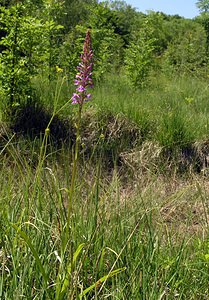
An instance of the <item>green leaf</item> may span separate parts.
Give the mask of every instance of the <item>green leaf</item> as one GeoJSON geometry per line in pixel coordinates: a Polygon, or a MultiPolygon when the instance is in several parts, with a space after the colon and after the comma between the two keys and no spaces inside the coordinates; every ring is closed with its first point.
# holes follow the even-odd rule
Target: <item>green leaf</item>
{"type": "Polygon", "coordinates": [[[12,226],[22,238],[26,243],[30,249],[33,255],[41,273],[43,277],[46,288],[48,284],[48,279],[49,279],[45,271],[41,261],[39,257],[38,253],[33,245],[31,240],[29,236],[17,226],[14,224],[12,224],[12,226]]]}
{"type": "Polygon", "coordinates": [[[65,295],[64,294],[68,287],[70,282],[69,278],[71,274],[71,272],[76,261],[79,255],[83,249],[85,245],[85,243],[83,243],[79,245],[77,249],[73,255],[72,261],[70,263],[67,269],[67,273],[62,286],[61,291],[61,292],[58,299],[63,299],[61,298],[65,295]]]}
{"type": "Polygon", "coordinates": [[[99,287],[101,283],[116,275],[117,275],[122,272],[125,271],[126,267],[122,267],[124,268],[121,268],[114,270],[108,274],[102,277],[93,284],[84,290],[79,296],[80,299],[89,292],[96,287],[99,287]]]}

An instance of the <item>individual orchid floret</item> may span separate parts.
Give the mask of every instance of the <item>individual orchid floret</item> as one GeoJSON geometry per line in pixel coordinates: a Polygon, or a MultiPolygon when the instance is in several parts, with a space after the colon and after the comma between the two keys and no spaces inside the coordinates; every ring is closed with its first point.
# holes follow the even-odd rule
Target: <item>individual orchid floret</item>
{"type": "Polygon", "coordinates": [[[91,94],[88,93],[87,89],[93,87],[92,73],[93,63],[93,52],[91,46],[91,41],[90,30],[88,30],[84,41],[83,53],[81,55],[81,61],[79,64],[77,68],[78,72],[75,77],[74,84],[76,87],[76,93],[73,93],[73,95],[71,99],[72,100],[72,104],[78,104],[82,107],[83,103],[89,101],[91,98],[91,94]]]}

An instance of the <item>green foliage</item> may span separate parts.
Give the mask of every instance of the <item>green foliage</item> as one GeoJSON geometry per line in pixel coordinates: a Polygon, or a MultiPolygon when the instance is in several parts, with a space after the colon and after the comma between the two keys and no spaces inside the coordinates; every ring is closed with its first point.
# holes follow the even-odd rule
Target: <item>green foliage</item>
{"type": "Polygon", "coordinates": [[[94,50],[94,57],[95,61],[94,68],[95,70],[94,75],[96,79],[96,80],[100,80],[104,75],[106,73],[114,71],[120,68],[121,58],[121,53],[123,45],[123,43],[120,37],[114,33],[111,29],[97,29],[94,31],[92,31],[92,37],[93,41],[94,41],[92,45],[94,50]]]}
{"type": "Polygon", "coordinates": [[[1,157],[0,223],[1,259],[1,275],[0,296],[4,299],[16,300],[23,296],[27,299],[90,299],[95,298],[106,299],[107,295],[113,299],[158,299],[165,294],[170,299],[178,298],[196,300],[200,295],[204,297],[209,295],[208,280],[208,243],[207,220],[202,211],[207,208],[208,193],[204,187],[204,181],[200,179],[187,183],[175,177],[171,178],[166,177],[162,183],[162,177],[155,174],[143,175],[144,180],[137,180],[138,187],[133,194],[124,189],[131,178],[126,177],[125,186],[115,174],[102,180],[94,170],[99,168],[99,163],[91,168],[91,178],[88,177],[88,161],[82,162],[83,168],[76,186],[76,200],[74,204],[75,214],[71,217],[74,226],[69,243],[63,250],[64,239],[62,234],[65,229],[65,209],[70,172],[69,167],[71,163],[70,150],[60,149],[59,159],[52,153],[46,157],[38,173],[28,158],[33,159],[38,146],[22,140],[16,140],[6,145],[7,155],[1,157]],[[73,243],[72,260],[66,259],[71,241],[73,243]],[[199,213],[194,214],[194,206],[199,213]],[[173,182],[179,186],[174,189],[173,182]]]}
{"type": "Polygon", "coordinates": [[[1,38],[0,43],[2,50],[0,54],[0,60],[1,64],[0,71],[0,77],[6,100],[6,104],[9,110],[22,102],[30,102],[33,92],[31,82],[32,77],[40,72],[40,66],[41,68],[41,72],[45,72],[47,75],[52,73],[52,65],[55,69],[56,62],[55,58],[59,48],[54,49],[52,36],[55,36],[61,27],[52,21],[43,21],[31,16],[27,14],[27,10],[25,6],[20,4],[7,8],[1,8],[1,18],[0,20],[5,32],[1,38]]]}
{"type": "MultiPolygon", "coordinates": [[[[149,34],[149,36],[156,40],[154,41],[155,49],[155,55],[159,56],[163,54],[163,53],[167,48],[168,45],[170,41],[175,35],[175,27],[173,23],[172,25],[172,20],[167,20],[164,14],[159,12],[157,12],[149,11],[147,15],[145,21],[146,19],[149,24],[150,29],[149,34]]],[[[144,21],[143,19],[145,18],[139,18],[139,25],[140,27],[143,26],[144,21]],[[142,22],[141,26],[140,25],[142,22]]]]}
{"type": "Polygon", "coordinates": [[[207,0],[198,0],[196,3],[197,7],[199,8],[200,12],[204,13],[209,12],[209,1],[207,0]]]}
{"type": "MultiPolygon", "coordinates": [[[[85,24],[87,21],[89,17],[90,12],[89,11],[90,8],[97,5],[97,0],[84,0],[86,1],[80,0],[65,0],[60,2],[63,3],[61,11],[59,15],[58,16],[56,11],[55,10],[55,14],[57,17],[57,22],[63,26],[63,34],[67,34],[72,30],[74,29],[76,25],[81,24],[85,24]]],[[[59,4],[59,1],[54,1],[59,4]]]]}
{"type": "Polygon", "coordinates": [[[184,71],[194,71],[200,68],[205,66],[207,62],[206,47],[206,35],[202,26],[197,23],[190,21],[185,20],[180,23],[181,26],[178,31],[177,35],[173,38],[164,54],[164,58],[166,59],[169,64],[184,71]]]}
{"type": "Polygon", "coordinates": [[[122,38],[114,32],[114,29],[111,24],[108,23],[109,9],[105,8],[101,3],[100,5],[90,8],[90,15],[87,22],[85,26],[83,25],[77,25],[66,37],[61,49],[60,61],[60,65],[64,68],[71,78],[73,78],[76,71],[76,67],[79,61],[79,57],[82,51],[83,42],[85,35],[87,26],[91,28],[92,43],[92,47],[94,55],[94,70],[93,75],[95,80],[101,80],[104,74],[113,70],[119,67],[121,62],[123,42],[122,38]]]}
{"type": "Polygon", "coordinates": [[[105,6],[104,6],[106,10],[108,15],[107,16],[106,26],[111,24],[112,27],[117,35],[120,35],[123,40],[125,46],[127,46],[129,42],[130,35],[134,27],[135,22],[138,17],[138,15],[134,8],[133,8],[124,1],[116,0],[112,1],[104,1],[105,6]]]}
{"type": "Polygon", "coordinates": [[[191,144],[194,138],[194,136],[189,127],[188,128],[187,120],[185,120],[183,113],[177,108],[173,108],[173,110],[171,110],[166,113],[162,116],[162,120],[161,127],[158,134],[157,133],[157,137],[161,145],[163,146],[167,149],[172,149],[172,151],[177,148],[185,148],[190,144],[191,144]]]}
{"type": "Polygon", "coordinates": [[[130,43],[128,47],[125,51],[125,70],[130,82],[134,86],[143,87],[146,83],[149,72],[152,65],[154,56],[155,44],[156,39],[152,37],[152,29],[149,24],[149,20],[146,20],[142,28],[137,32],[135,32],[130,43]]]}
{"type": "Polygon", "coordinates": [[[206,40],[206,49],[207,59],[209,56],[209,14],[207,13],[202,13],[201,15],[196,18],[196,21],[203,26],[204,30],[205,30],[206,40]]]}
{"type": "Polygon", "coordinates": [[[109,22],[112,16],[110,9],[103,4],[100,4],[91,8],[90,13],[91,11],[90,17],[88,23],[89,27],[92,28],[92,45],[94,53],[94,63],[95,61],[94,70],[94,74],[96,79],[100,79],[106,72],[110,72],[120,67],[124,42],[122,38],[119,34],[115,33],[115,28],[111,22],[109,22]]]}
{"type": "MultiPolygon", "coordinates": [[[[26,30],[23,25],[27,24],[27,30],[29,29],[30,21],[24,17],[24,13],[22,5],[18,5],[10,7],[9,9],[1,8],[1,22],[4,26],[4,28],[6,35],[2,38],[0,42],[3,47],[0,58],[1,64],[0,74],[1,76],[2,86],[6,95],[8,98],[8,105],[11,106],[16,103],[19,103],[20,98],[23,98],[27,96],[31,96],[29,91],[30,87],[30,69],[32,69],[31,58],[26,53],[31,51],[30,44],[27,43],[31,40],[26,37],[25,38],[26,30]]],[[[33,34],[29,31],[29,35],[33,34]]]]}
{"type": "Polygon", "coordinates": [[[9,107],[16,109],[17,123],[10,129],[3,123],[0,129],[0,253],[1,268],[0,299],[106,299],[205,299],[209,296],[208,279],[209,248],[208,244],[207,207],[208,191],[204,188],[205,180],[199,177],[190,184],[178,178],[178,163],[185,164],[195,155],[200,171],[207,160],[208,152],[209,117],[208,98],[208,77],[198,79],[194,71],[198,71],[207,64],[208,30],[207,12],[197,20],[185,20],[179,17],[150,12],[146,15],[137,12],[122,1],[106,1],[102,3],[92,0],[25,0],[1,1],[0,16],[0,96],[6,100],[9,107]],[[91,27],[92,44],[94,55],[94,75],[95,79],[94,102],[85,108],[83,121],[72,126],[70,116],[75,109],[69,105],[71,84],[82,49],[87,26],[91,27]],[[155,68],[156,60],[178,68],[169,77],[155,68]],[[77,176],[73,176],[72,146],[77,141],[76,162],[77,176]],[[173,160],[175,178],[164,177],[164,163],[170,171],[173,160]],[[201,149],[194,148],[196,140],[206,140],[201,149]],[[69,178],[73,178],[73,198],[69,191],[69,178]],[[39,99],[33,97],[33,88],[42,100],[42,106],[38,104],[39,99]],[[189,76],[182,71],[188,70],[196,76],[189,76]],[[75,127],[81,134],[75,138],[75,127]],[[53,114],[49,113],[46,107],[52,108],[53,114]],[[61,67],[65,73],[62,79],[61,67]],[[194,237],[198,230],[198,240],[194,237]],[[131,85],[127,85],[127,76],[131,85]],[[200,208],[200,217],[196,214],[200,208]]]}

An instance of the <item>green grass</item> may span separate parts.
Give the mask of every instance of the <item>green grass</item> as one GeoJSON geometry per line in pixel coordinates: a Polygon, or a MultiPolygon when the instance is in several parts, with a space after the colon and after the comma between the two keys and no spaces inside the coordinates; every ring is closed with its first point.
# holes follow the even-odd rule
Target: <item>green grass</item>
{"type": "MultiPolygon", "coordinates": [[[[68,243],[72,244],[73,254],[84,242],[83,249],[76,259],[69,277],[70,284],[64,294],[64,299],[78,299],[83,290],[89,287],[113,270],[125,268],[123,272],[108,279],[104,284],[102,282],[80,299],[161,299],[160,297],[167,299],[205,299],[209,296],[208,283],[208,258],[207,203],[208,192],[204,189],[204,182],[198,183],[198,177],[190,182],[178,181],[176,187],[172,187],[174,178],[166,182],[163,177],[147,176],[142,183],[138,182],[134,190],[131,181],[125,187],[120,181],[116,172],[107,180],[96,171],[86,164],[79,173],[79,177],[76,183],[76,193],[74,199],[72,220],[73,228],[68,243]]],[[[0,202],[1,208],[1,275],[0,294],[3,299],[62,299],[58,292],[57,286],[59,282],[63,284],[69,265],[68,259],[63,257],[64,229],[66,223],[65,210],[67,206],[70,175],[70,155],[63,150],[58,164],[52,157],[45,160],[43,166],[36,177],[36,170],[23,160],[15,150],[18,145],[8,145],[7,151],[13,154],[13,158],[6,158],[6,154],[2,157],[0,202]]]]}
{"type": "MultiPolygon", "coordinates": [[[[135,89],[129,86],[126,78],[122,76],[108,75],[101,83],[96,83],[93,93],[93,101],[85,106],[87,110],[92,106],[97,110],[99,115],[98,120],[104,115],[110,113],[123,115],[138,125],[144,139],[159,142],[162,146],[171,147],[190,143],[206,139],[209,133],[208,116],[209,112],[208,101],[209,79],[176,73],[175,72],[170,76],[158,73],[151,76],[149,85],[143,89],[135,89]]],[[[70,98],[74,88],[64,79],[59,78],[58,82],[53,82],[49,84],[42,79],[37,79],[33,85],[38,87],[37,94],[44,106],[53,109],[58,95],[59,100],[56,105],[58,111],[70,98]]],[[[72,116],[76,108],[67,105],[59,112],[63,116],[72,116]]]]}
{"type": "MultiPolygon", "coordinates": [[[[207,178],[191,171],[190,176],[180,177],[177,171],[178,160],[173,166],[172,172],[166,174],[165,169],[170,167],[169,157],[159,156],[163,149],[170,151],[178,147],[183,149],[194,142],[205,141],[208,133],[207,124],[208,113],[207,102],[208,85],[206,80],[186,77],[175,77],[170,80],[166,77],[154,78],[145,90],[134,90],[129,87],[124,79],[110,76],[103,84],[96,84],[94,91],[94,101],[86,105],[82,124],[81,149],[71,215],[70,230],[66,232],[67,214],[72,168],[72,149],[64,144],[55,145],[41,136],[29,137],[17,135],[2,125],[0,159],[0,299],[39,299],[108,299],[131,300],[190,299],[196,300],[209,299],[209,254],[208,205],[209,189],[207,178]],[[119,154],[121,161],[119,165],[116,159],[119,154]],[[109,156],[112,151],[111,165],[109,163],[109,156]]],[[[48,88],[44,85],[37,91],[45,108],[54,110],[54,96],[59,89],[54,85],[48,88]]],[[[64,84],[58,95],[57,111],[70,97],[71,88],[64,84]]],[[[76,108],[69,105],[63,108],[57,116],[62,120],[71,112],[70,122],[74,122],[76,108]]]]}
{"type": "Polygon", "coordinates": [[[130,88],[124,78],[116,78],[111,77],[107,79],[106,84],[96,87],[95,93],[95,97],[98,107],[114,111],[114,112],[123,114],[138,124],[140,128],[147,138],[158,141],[164,146],[182,143],[186,143],[205,138],[208,134],[208,96],[209,82],[205,79],[201,79],[189,76],[179,76],[179,73],[170,78],[158,74],[152,78],[149,86],[143,90],[139,90],[130,88]]]}

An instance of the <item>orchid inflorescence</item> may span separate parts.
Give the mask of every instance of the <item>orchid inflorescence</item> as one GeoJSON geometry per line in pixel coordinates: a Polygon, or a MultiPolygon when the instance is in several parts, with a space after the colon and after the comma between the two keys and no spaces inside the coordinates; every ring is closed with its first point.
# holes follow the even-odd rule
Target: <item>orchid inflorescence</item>
{"type": "Polygon", "coordinates": [[[93,87],[92,74],[92,70],[93,64],[92,60],[93,56],[93,52],[91,46],[91,42],[90,29],[88,29],[85,39],[84,43],[83,52],[81,55],[81,64],[80,62],[76,70],[80,71],[76,74],[76,78],[74,82],[74,83],[77,87],[76,89],[76,93],[73,93],[73,95],[71,99],[72,100],[72,104],[78,104],[82,107],[83,103],[88,101],[91,99],[91,95],[92,94],[88,93],[87,88],[89,88],[93,87]]]}

